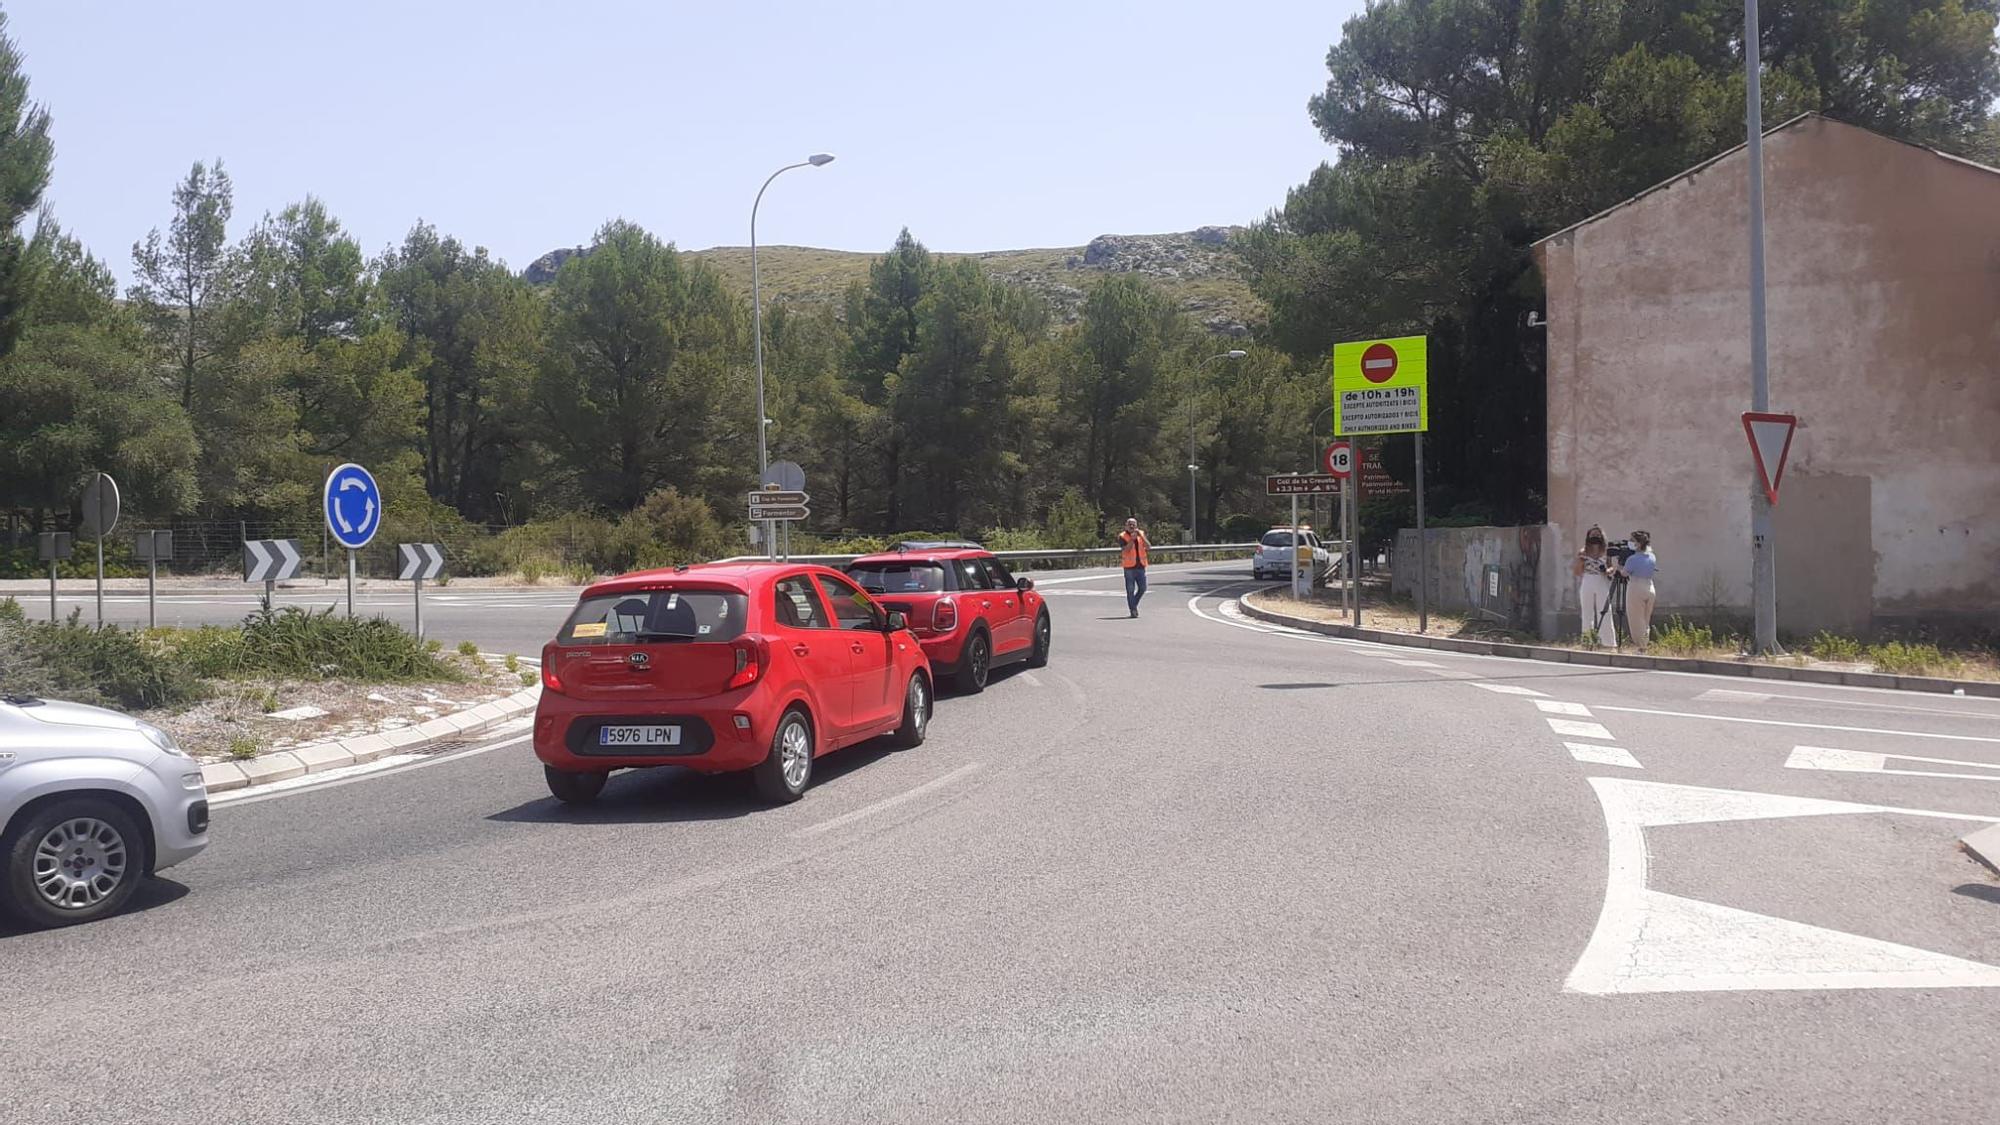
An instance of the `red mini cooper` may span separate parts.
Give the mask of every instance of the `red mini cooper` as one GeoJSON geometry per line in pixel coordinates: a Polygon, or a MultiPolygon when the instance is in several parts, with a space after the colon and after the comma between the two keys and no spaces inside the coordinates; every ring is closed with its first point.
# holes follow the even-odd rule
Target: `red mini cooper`
{"type": "Polygon", "coordinates": [[[633,573],[589,586],[555,640],[543,648],[543,691],[535,719],[534,745],[553,795],[569,804],[594,800],[612,770],[674,764],[710,773],[750,770],[760,792],[775,803],[796,800],[808,788],[816,756],[884,734],[906,748],[922,744],[932,709],[932,674],[920,644],[906,629],[903,614],[886,610],[848,578],[823,566],[761,562],[712,564],[633,573]]]}
{"type": "Polygon", "coordinates": [[[984,690],[991,669],[1020,661],[1037,668],[1048,663],[1052,636],[1048,607],[1030,579],[1014,577],[996,556],[976,543],[962,541],[902,542],[890,551],[858,558],[846,567],[847,574],[890,609],[903,612],[939,677],[950,677],[961,692],[976,693],[984,690]]]}

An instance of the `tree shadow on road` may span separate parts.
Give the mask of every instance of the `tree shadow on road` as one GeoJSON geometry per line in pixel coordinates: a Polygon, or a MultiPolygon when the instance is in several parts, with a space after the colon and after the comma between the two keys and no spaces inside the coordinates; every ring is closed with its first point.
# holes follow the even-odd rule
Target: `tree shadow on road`
{"type": "MultiPolygon", "coordinates": [[[[749,773],[702,774],[676,765],[613,772],[600,796],[588,805],[568,806],[549,796],[488,815],[485,820],[500,823],[606,825],[711,821],[737,818],[779,808],[757,795],[749,773]]],[[[803,799],[810,801],[814,790],[897,752],[885,737],[814,759],[812,783],[803,799]]]]}

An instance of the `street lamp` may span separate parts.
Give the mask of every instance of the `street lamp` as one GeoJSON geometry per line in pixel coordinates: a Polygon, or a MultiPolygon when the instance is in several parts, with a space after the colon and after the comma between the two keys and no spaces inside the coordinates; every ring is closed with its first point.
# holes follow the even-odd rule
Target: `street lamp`
{"type": "MultiPolygon", "coordinates": [[[[1189,450],[1190,494],[1187,525],[1184,535],[1184,541],[1191,544],[1197,540],[1196,482],[1195,474],[1199,467],[1194,461],[1196,449],[1194,395],[1189,395],[1189,450]]],[[[1198,372],[1209,363],[1223,359],[1237,360],[1247,357],[1247,351],[1240,349],[1233,349],[1205,358],[1197,367],[1198,372]]]]}
{"type": "MultiPolygon", "coordinates": [[[[753,333],[757,388],[758,442],[760,484],[769,467],[766,432],[771,420],[766,417],[766,406],[761,325],[760,281],[757,256],[756,223],[758,209],[764,192],[777,177],[787,171],[802,167],[821,167],[836,159],[832,154],[818,153],[810,156],[805,161],[784,166],[772,173],[760,188],[753,203],[750,225],[750,251],[752,270],[753,333]]],[[[765,544],[771,557],[775,557],[775,544],[772,533],[773,521],[765,521],[765,544]]]]}

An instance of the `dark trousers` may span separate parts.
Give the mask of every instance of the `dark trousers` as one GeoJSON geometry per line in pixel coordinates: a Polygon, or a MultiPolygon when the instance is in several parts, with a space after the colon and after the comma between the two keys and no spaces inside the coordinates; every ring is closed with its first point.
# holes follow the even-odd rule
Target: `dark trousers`
{"type": "Polygon", "coordinates": [[[1125,585],[1128,604],[1128,612],[1135,613],[1147,589],[1146,569],[1143,565],[1124,568],[1125,585]]]}

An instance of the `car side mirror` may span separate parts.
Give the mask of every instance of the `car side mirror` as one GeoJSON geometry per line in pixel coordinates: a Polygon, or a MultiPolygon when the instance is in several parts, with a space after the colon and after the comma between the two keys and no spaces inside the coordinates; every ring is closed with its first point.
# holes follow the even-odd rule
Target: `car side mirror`
{"type": "Polygon", "coordinates": [[[1019,592],[1025,593],[1030,591],[1034,588],[1034,584],[1032,580],[1026,577],[1017,578],[1016,587],[1019,592]]]}
{"type": "Polygon", "coordinates": [[[888,611],[886,614],[885,631],[891,633],[905,630],[907,626],[907,619],[905,614],[899,611],[888,611]]]}

